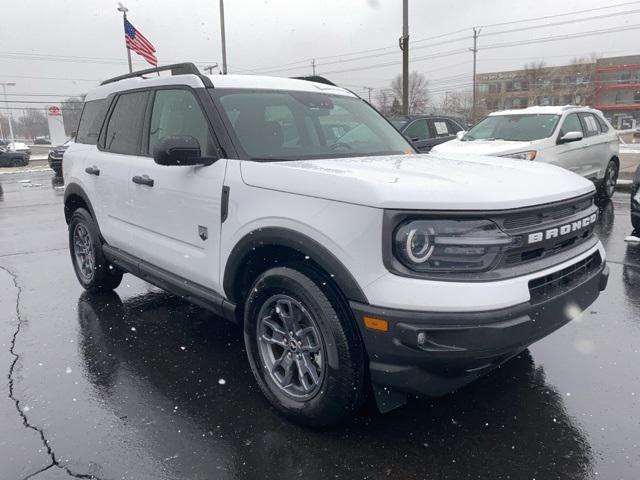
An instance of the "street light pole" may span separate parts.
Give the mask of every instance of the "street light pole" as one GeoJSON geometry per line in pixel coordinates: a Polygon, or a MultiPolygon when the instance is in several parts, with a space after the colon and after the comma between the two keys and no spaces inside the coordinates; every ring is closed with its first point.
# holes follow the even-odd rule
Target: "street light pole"
{"type": "MultiPolygon", "coordinates": [[[[118,2],[118,6],[117,10],[123,13],[123,25],[126,25],[127,14],[128,10],[121,2],[118,2]]],[[[132,67],[131,52],[128,46],[126,49],[127,50],[127,54],[129,73],[132,73],[132,67]]],[[[126,31],[125,34],[126,36],[126,31]]]]}
{"type": "Polygon", "coordinates": [[[222,57],[222,66],[223,74],[227,74],[226,48],[225,28],[224,11],[224,0],[220,0],[220,8],[219,6],[220,14],[221,37],[222,57]]]}
{"type": "Polygon", "coordinates": [[[13,82],[6,83],[2,83],[3,90],[8,119],[10,134],[10,139],[15,151],[15,142],[12,124],[12,114],[9,110],[9,108],[6,90],[6,86],[14,86],[17,84],[13,82]]]}

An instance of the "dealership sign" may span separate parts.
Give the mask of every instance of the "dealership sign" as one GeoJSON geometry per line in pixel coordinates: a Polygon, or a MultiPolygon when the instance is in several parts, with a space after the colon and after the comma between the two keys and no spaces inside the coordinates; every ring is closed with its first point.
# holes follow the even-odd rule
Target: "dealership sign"
{"type": "Polygon", "coordinates": [[[49,106],[47,110],[49,116],[60,116],[62,113],[60,107],[53,105],[55,106],[49,106]]]}

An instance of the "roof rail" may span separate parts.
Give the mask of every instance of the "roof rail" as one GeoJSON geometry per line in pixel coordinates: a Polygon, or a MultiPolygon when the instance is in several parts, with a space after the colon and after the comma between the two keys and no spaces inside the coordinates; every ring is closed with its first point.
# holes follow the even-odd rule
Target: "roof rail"
{"type": "Polygon", "coordinates": [[[562,110],[574,109],[579,108],[588,108],[588,107],[576,105],[566,104],[568,105],[561,106],[562,110]]]}
{"type": "Polygon", "coordinates": [[[338,86],[332,82],[324,77],[320,76],[312,75],[314,76],[295,77],[291,77],[292,79],[296,79],[308,81],[325,84],[333,86],[338,86]]]}
{"type": "Polygon", "coordinates": [[[104,85],[126,79],[138,77],[149,74],[170,70],[172,75],[192,74],[201,75],[197,67],[192,63],[180,63],[167,65],[133,72],[108,79],[103,81],[100,85],[104,85]]]}

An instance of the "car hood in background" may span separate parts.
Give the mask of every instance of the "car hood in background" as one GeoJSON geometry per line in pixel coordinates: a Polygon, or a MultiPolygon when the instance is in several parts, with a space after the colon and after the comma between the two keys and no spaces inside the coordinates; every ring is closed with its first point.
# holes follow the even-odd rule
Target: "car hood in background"
{"type": "Polygon", "coordinates": [[[534,143],[526,141],[487,140],[462,141],[455,139],[436,146],[431,150],[440,154],[446,154],[450,153],[459,154],[466,154],[485,155],[498,156],[506,154],[515,153],[532,149],[535,149],[534,143]]]}
{"type": "Polygon", "coordinates": [[[380,208],[479,210],[509,209],[553,202],[589,193],[595,189],[592,183],[569,171],[547,164],[477,156],[464,156],[453,158],[432,154],[422,154],[273,162],[241,161],[241,169],[244,182],[252,186],[380,208]]]}

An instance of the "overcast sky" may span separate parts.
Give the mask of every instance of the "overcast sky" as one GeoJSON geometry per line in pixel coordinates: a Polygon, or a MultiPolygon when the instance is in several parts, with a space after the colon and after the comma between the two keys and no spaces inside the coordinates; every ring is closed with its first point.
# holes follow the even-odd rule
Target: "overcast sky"
{"type": "MultiPolygon", "coordinates": [[[[363,87],[385,88],[400,70],[401,54],[397,47],[402,21],[401,0],[225,0],[229,73],[241,73],[263,70],[280,76],[311,74],[311,58],[317,58],[317,72],[364,95],[363,87]],[[372,49],[381,50],[354,55],[351,53],[372,49]],[[344,61],[354,57],[364,57],[357,61],[344,61]]],[[[109,0],[3,0],[3,26],[0,32],[0,82],[14,81],[19,85],[10,89],[13,94],[48,95],[71,95],[86,92],[102,79],[127,72],[121,13],[116,10],[118,2],[109,0]],[[40,55],[44,57],[16,58],[16,55],[40,55]],[[68,57],[87,57],[85,61],[68,57]],[[52,54],[66,58],[51,59],[52,54]]],[[[471,80],[472,54],[468,52],[418,60],[418,58],[471,47],[471,27],[608,6],[604,0],[549,0],[521,1],[489,0],[427,1],[409,0],[412,55],[411,69],[424,73],[430,81],[434,97],[448,90],[465,89],[471,80]],[[436,39],[418,41],[462,29],[466,31],[436,39]]],[[[479,38],[478,73],[521,68],[525,62],[544,60],[549,64],[561,64],[579,55],[620,55],[640,53],[638,30],[533,45],[483,50],[483,46],[526,39],[640,24],[640,3],[619,1],[627,6],[568,17],[549,19],[548,23],[627,10],[639,10],[635,13],[520,32],[490,35],[496,31],[521,27],[525,24],[483,28],[479,38]]],[[[155,45],[160,64],[191,60],[201,67],[221,60],[218,7],[218,0],[126,0],[130,21],[155,45]]],[[[135,56],[134,68],[146,68],[142,58],[135,56]]]]}

